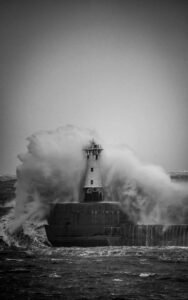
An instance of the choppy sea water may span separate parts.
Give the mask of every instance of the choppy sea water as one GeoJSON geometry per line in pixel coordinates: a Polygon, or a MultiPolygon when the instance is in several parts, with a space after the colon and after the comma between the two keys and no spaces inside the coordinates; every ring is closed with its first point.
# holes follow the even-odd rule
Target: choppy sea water
{"type": "Polygon", "coordinates": [[[7,214],[0,217],[0,299],[68,299],[72,300],[85,299],[133,299],[137,300],[154,299],[174,299],[179,300],[184,299],[188,300],[188,248],[184,247],[120,247],[66,248],[53,248],[47,243],[44,228],[40,226],[36,227],[31,224],[25,227],[25,231],[13,236],[7,234],[6,228],[11,218],[11,211],[7,214]]]}
{"type": "Polygon", "coordinates": [[[188,249],[175,247],[163,248],[127,247],[107,247],[85,248],[52,248],[47,246],[40,248],[26,249],[22,248],[8,247],[4,245],[0,250],[0,299],[188,299],[188,249]]]}

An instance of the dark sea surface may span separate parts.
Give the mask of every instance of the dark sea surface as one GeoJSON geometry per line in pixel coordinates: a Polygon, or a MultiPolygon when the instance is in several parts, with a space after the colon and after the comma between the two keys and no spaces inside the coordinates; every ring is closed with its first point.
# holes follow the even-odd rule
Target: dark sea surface
{"type": "Polygon", "coordinates": [[[129,247],[107,247],[85,248],[53,248],[49,247],[29,249],[7,247],[5,244],[0,251],[0,299],[177,299],[188,299],[188,249],[175,247],[163,248],[129,247]]]}

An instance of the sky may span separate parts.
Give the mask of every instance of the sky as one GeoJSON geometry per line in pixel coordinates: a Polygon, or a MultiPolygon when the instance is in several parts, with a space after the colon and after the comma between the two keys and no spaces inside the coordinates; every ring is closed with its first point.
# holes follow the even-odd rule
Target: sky
{"type": "Polygon", "coordinates": [[[26,151],[27,143],[26,138],[36,132],[43,130],[52,130],[68,124],[96,130],[105,142],[111,144],[127,144],[142,161],[160,165],[168,171],[188,170],[188,2],[179,0],[175,1],[155,0],[106,1],[100,0],[70,1],[0,1],[0,140],[0,174],[14,174],[19,163],[17,155],[26,151]]]}

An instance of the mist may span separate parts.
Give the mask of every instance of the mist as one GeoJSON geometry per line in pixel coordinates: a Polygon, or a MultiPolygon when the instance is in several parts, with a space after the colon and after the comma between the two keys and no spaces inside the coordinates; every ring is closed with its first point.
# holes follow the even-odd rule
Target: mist
{"type": "Polygon", "coordinates": [[[126,146],[118,146],[108,145],[104,143],[102,138],[93,130],[79,128],[71,125],[67,125],[56,130],[39,132],[28,137],[28,141],[27,152],[19,155],[20,164],[17,169],[16,204],[14,221],[9,225],[9,230],[13,232],[20,228],[26,221],[30,220],[36,222],[40,222],[46,219],[50,211],[51,205],[56,203],[71,202],[83,202],[83,188],[86,171],[86,158],[83,150],[90,142],[93,138],[97,143],[102,143],[104,149],[101,155],[100,162],[100,168],[104,190],[104,201],[117,201],[122,209],[135,224],[181,224],[186,222],[188,209],[188,189],[172,182],[168,174],[161,167],[144,163],[126,146]]]}

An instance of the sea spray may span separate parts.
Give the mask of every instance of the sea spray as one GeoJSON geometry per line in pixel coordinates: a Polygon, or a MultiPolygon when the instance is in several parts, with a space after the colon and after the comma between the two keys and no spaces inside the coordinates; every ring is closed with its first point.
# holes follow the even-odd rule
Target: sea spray
{"type": "Polygon", "coordinates": [[[86,162],[83,151],[83,147],[93,138],[97,138],[96,133],[90,130],[83,130],[70,125],[62,127],[54,131],[46,131],[37,133],[28,138],[28,142],[27,153],[19,155],[19,157],[21,164],[17,169],[16,203],[15,212],[15,218],[8,228],[11,233],[20,228],[26,220],[31,220],[40,221],[44,219],[49,212],[50,206],[52,203],[59,202],[78,202],[82,197],[82,187],[86,169],[86,162]]]}
{"type": "Polygon", "coordinates": [[[2,249],[6,248],[6,246],[13,248],[20,249],[29,249],[33,250],[45,248],[49,246],[50,246],[50,244],[46,237],[44,226],[47,222],[41,222],[41,223],[28,220],[27,220],[16,230],[12,232],[9,231],[10,226],[14,221],[15,223],[14,207],[13,207],[9,209],[9,211],[0,217],[0,250],[2,247],[2,249]]]}
{"type": "Polygon", "coordinates": [[[104,150],[101,156],[100,165],[104,189],[104,201],[116,201],[120,202],[122,208],[132,221],[137,224],[161,224],[184,223],[187,217],[187,197],[188,193],[186,189],[183,190],[171,181],[169,176],[161,167],[145,164],[140,161],[131,150],[126,147],[117,147],[107,146],[94,131],[78,128],[74,126],[68,125],[53,131],[46,131],[37,133],[28,138],[28,142],[27,153],[18,156],[21,162],[17,169],[16,203],[14,220],[9,225],[9,232],[12,233],[21,228],[24,223],[28,221],[35,222],[40,222],[45,219],[49,212],[52,203],[61,202],[76,202],[83,201],[83,187],[86,170],[86,158],[83,150],[90,142],[93,139],[98,143],[102,144],[104,150]],[[179,210],[179,216],[174,217],[177,206],[179,210]]]}
{"type": "Polygon", "coordinates": [[[129,216],[132,221],[136,224],[181,224],[187,222],[188,210],[188,188],[179,185],[171,181],[170,177],[162,167],[144,163],[141,162],[129,148],[125,147],[106,147],[102,159],[103,184],[105,188],[106,198],[110,201],[117,201],[121,203],[121,207],[129,216]]]}

